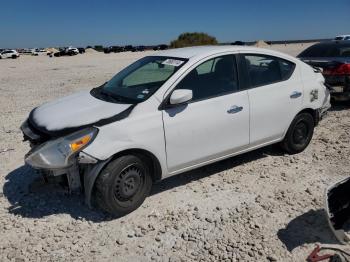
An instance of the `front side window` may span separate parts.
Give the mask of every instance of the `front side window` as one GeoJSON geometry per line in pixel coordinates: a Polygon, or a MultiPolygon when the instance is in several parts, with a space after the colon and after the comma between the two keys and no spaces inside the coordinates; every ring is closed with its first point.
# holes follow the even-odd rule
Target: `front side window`
{"type": "Polygon", "coordinates": [[[226,55],[211,59],[201,64],[194,69],[185,76],[177,86],[176,89],[188,89],[193,91],[193,97],[192,101],[196,101],[201,100],[208,98],[222,95],[234,92],[238,90],[238,85],[235,55],[226,55]]]}
{"type": "Polygon", "coordinates": [[[184,65],[187,60],[180,58],[165,57],[159,56],[148,56],[137,61],[124,69],[117,74],[100,89],[99,93],[103,96],[108,96],[117,101],[128,103],[138,103],[147,99],[165,83],[176,71],[184,65]]]}
{"type": "Polygon", "coordinates": [[[257,55],[254,54],[250,55],[246,55],[244,56],[251,87],[255,87],[260,86],[271,84],[282,81],[287,80],[292,74],[294,72],[295,64],[289,61],[275,57],[262,55],[257,55]]]}

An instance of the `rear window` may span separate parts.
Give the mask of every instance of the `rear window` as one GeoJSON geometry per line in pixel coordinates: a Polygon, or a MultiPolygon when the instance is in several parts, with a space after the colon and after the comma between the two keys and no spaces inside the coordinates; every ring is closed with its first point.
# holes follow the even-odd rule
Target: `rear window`
{"type": "Polygon", "coordinates": [[[332,45],[315,45],[310,47],[301,53],[298,57],[349,57],[350,55],[350,44],[348,45],[339,45],[336,44],[332,45]]]}

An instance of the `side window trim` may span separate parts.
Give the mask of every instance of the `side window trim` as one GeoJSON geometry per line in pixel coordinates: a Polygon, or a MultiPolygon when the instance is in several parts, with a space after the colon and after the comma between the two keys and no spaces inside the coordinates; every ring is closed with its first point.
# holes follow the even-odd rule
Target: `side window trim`
{"type": "Polygon", "coordinates": [[[244,90],[257,88],[278,83],[281,83],[286,81],[289,80],[294,73],[295,72],[296,64],[293,62],[289,60],[279,57],[267,54],[257,53],[239,53],[240,60],[240,64],[242,67],[242,72],[241,76],[244,82],[243,88],[245,88],[244,90]],[[248,72],[248,68],[246,63],[245,56],[260,56],[258,55],[262,56],[269,57],[273,59],[277,59],[279,61],[280,69],[281,71],[281,67],[280,62],[283,61],[293,64],[293,68],[291,72],[287,78],[283,79],[280,81],[273,82],[268,84],[255,86],[252,86],[250,77],[248,72]]]}
{"type": "Polygon", "coordinates": [[[241,91],[246,90],[250,88],[250,81],[248,73],[246,66],[246,63],[244,57],[245,56],[240,53],[239,53],[234,56],[236,56],[237,72],[238,76],[239,90],[241,91]]]}

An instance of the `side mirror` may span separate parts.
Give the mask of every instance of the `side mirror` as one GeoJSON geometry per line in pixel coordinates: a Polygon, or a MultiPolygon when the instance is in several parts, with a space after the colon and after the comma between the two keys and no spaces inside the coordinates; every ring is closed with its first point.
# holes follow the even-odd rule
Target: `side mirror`
{"type": "Polygon", "coordinates": [[[185,103],[189,101],[193,98],[193,94],[192,90],[186,89],[176,89],[178,90],[174,90],[170,97],[170,104],[173,105],[181,104],[185,103]]]}

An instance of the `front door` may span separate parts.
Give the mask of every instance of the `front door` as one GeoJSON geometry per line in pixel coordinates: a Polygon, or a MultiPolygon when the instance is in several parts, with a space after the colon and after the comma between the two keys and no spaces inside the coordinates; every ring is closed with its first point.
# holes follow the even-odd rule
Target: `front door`
{"type": "Polygon", "coordinates": [[[187,74],[176,87],[175,89],[191,89],[193,93],[193,100],[187,104],[163,110],[163,117],[166,146],[168,169],[170,173],[182,170],[224,156],[231,154],[249,145],[249,103],[247,91],[240,91],[238,86],[236,62],[234,55],[226,55],[210,59],[200,65],[187,74]]]}

